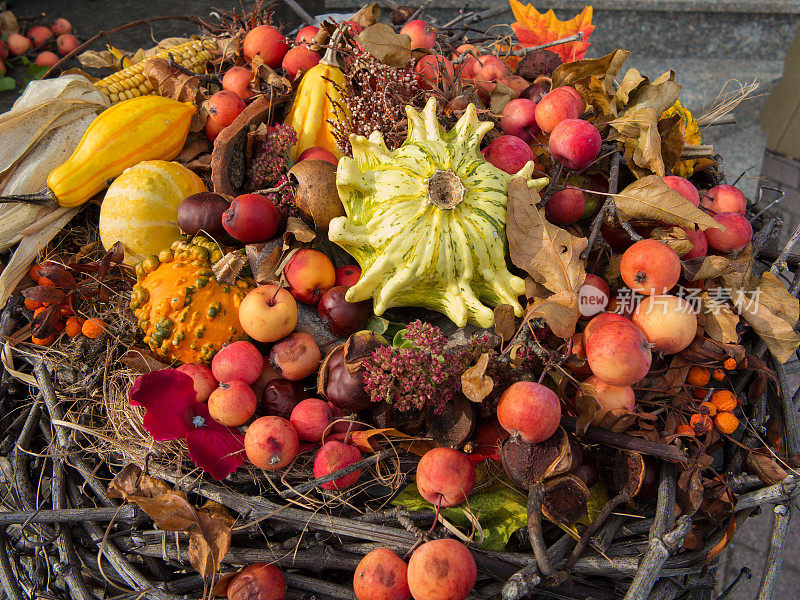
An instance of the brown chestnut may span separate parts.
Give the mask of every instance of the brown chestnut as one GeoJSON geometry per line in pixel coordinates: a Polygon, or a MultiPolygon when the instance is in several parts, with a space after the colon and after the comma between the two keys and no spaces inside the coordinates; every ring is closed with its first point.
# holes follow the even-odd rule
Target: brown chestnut
{"type": "Polygon", "coordinates": [[[182,201],[177,210],[177,223],[181,231],[188,236],[193,236],[202,230],[211,237],[229,239],[222,225],[222,215],[231,203],[222,195],[210,192],[201,192],[189,196],[182,201]]]}

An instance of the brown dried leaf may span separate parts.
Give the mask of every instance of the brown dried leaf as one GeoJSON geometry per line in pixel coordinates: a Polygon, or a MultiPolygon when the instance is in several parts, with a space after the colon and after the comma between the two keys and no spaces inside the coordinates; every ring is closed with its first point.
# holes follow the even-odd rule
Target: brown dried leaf
{"type": "Polygon", "coordinates": [[[198,573],[204,578],[209,578],[219,570],[222,559],[227,553],[230,548],[231,538],[231,529],[234,519],[223,505],[208,500],[205,505],[198,510],[198,525],[196,530],[190,533],[190,543],[188,551],[189,561],[198,573]]]}
{"type": "Polygon", "coordinates": [[[524,317],[525,322],[534,319],[543,319],[554,334],[563,339],[567,339],[575,333],[576,327],[580,314],[578,295],[574,292],[568,291],[562,291],[543,298],[532,298],[524,317]]]}
{"type": "Polygon", "coordinates": [[[709,255],[711,256],[699,257],[682,262],[684,277],[689,281],[695,281],[718,277],[734,272],[736,268],[729,257],[718,255],[709,255]]]}
{"type": "Polygon", "coordinates": [[[630,96],[638,87],[648,81],[647,77],[642,76],[638,70],[634,68],[630,68],[625,74],[616,91],[615,97],[618,106],[623,107],[629,104],[631,99],[630,96]]]}
{"type": "Polygon", "coordinates": [[[24,298],[48,304],[53,304],[61,301],[66,298],[66,293],[60,289],[53,286],[34,286],[21,291],[24,298]]]}
{"type": "Polygon", "coordinates": [[[190,75],[177,68],[173,67],[168,60],[161,58],[153,58],[144,63],[143,75],[150,81],[160,96],[167,97],[180,102],[191,102],[198,104],[201,99],[200,92],[201,78],[196,75],[190,75]]]}
{"type": "Polygon", "coordinates": [[[523,178],[512,178],[509,185],[506,234],[508,239],[510,255],[513,264],[529,273],[534,280],[554,293],[565,292],[577,293],[585,278],[586,272],[580,254],[587,246],[589,240],[574,235],[546,220],[544,209],[537,209],[540,198],[536,189],[529,186],[523,178]]]}
{"type": "Polygon", "coordinates": [[[83,67],[90,68],[106,68],[119,69],[121,65],[120,59],[113,53],[109,50],[95,51],[89,50],[83,52],[76,57],[83,67]]]}
{"type": "Polygon", "coordinates": [[[700,295],[702,311],[704,318],[704,328],[706,333],[714,340],[725,343],[738,343],[739,337],[736,328],[739,322],[739,316],[734,313],[728,303],[714,300],[709,296],[708,292],[703,291],[700,295]]]}
{"type": "Polygon", "coordinates": [[[364,28],[371,26],[380,20],[381,10],[377,3],[371,3],[363,7],[351,17],[349,19],[364,28]]]}
{"type": "Polygon", "coordinates": [[[480,402],[493,391],[494,383],[491,377],[485,375],[485,371],[488,365],[489,357],[488,353],[483,353],[480,357],[475,365],[465,370],[461,377],[461,386],[463,394],[472,402],[480,402]]]}
{"type": "Polygon", "coordinates": [[[503,109],[511,100],[515,99],[517,95],[513,89],[502,83],[498,82],[491,93],[489,103],[490,112],[496,115],[500,115],[503,109]]]}
{"type": "Polygon", "coordinates": [[[169,362],[164,362],[148,348],[142,347],[138,348],[129,348],[126,352],[119,360],[124,365],[137,373],[146,373],[167,368],[170,366],[169,362]]]}
{"type": "Polygon", "coordinates": [[[8,10],[3,10],[0,14],[0,35],[6,36],[15,33],[19,33],[19,26],[16,17],[12,11],[8,10]]]}
{"type": "Polygon", "coordinates": [[[725,229],[709,215],[701,210],[681,195],[668,186],[658,175],[650,175],[637,180],[629,185],[614,197],[618,215],[622,220],[641,219],[653,220],[668,224],[682,227],[693,228],[696,223],[703,230],[711,228],[725,229]]]}
{"type": "Polygon", "coordinates": [[[285,77],[278,75],[274,70],[264,63],[260,55],[258,54],[251,59],[250,68],[254,75],[254,79],[251,85],[252,89],[264,89],[262,83],[273,89],[275,95],[280,96],[291,93],[293,88],[292,83],[285,77]]]}
{"type": "Polygon", "coordinates": [[[601,408],[598,402],[598,394],[596,389],[592,386],[585,383],[581,383],[577,394],[575,400],[577,410],[576,429],[576,435],[580,436],[584,434],[596,414],[601,408]]]}
{"type": "Polygon", "coordinates": [[[684,229],[679,227],[674,227],[668,228],[664,227],[660,227],[653,230],[650,235],[651,238],[659,240],[665,243],[673,249],[679,256],[688,252],[692,249],[693,245],[684,229]]]}
{"type": "Polygon", "coordinates": [[[250,267],[255,276],[255,280],[258,285],[262,285],[269,281],[273,281],[279,276],[275,274],[283,253],[282,240],[278,238],[269,242],[256,244],[249,244],[245,247],[247,256],[250,262],[250,267]]]}
{"type": "Polygon", "coordinates": [[[574,86],[584,84],[593,75],[602,81],[605,93],[611,96],[615,95],[614,81],[622,66],[629,56],[629,51],[618,49],[598,59],[587,59],[563,64],[555,69],[552,76],[552,88],[568,85],[574,86]]]}
{"type": "Polygon", "coordinates": [[[189,502],[185,493],[171,489],[166,483],[143,473],[140,467],[130,463],[110,482],[107,494],[109,498],[123,498],[127,501],[135,503],[152,518],[156,526],[163,531],[188,531],[198,525],[198,517],[194,507],[189,502]]]}
{"type": "Polygon", "coordinates": [[[740,314],[764,341],[771,352],[781,363],[785,363],[800,345],[800,334],[793,329],[800,316],[800,305],[797,298],[793,297],[776,276],[767,270],[759,281],[749,272],[744,281],[745,287],[734,291],[731,297],[735,310],[740,314]]]}
{"type": "Polygon", "coordinates": [[[625,157],[629,167],[637,177],[643,177],[655,172],[661,178],[665,173],[663,161],[661,155],[661,138],[658,131],[657,124],[660,115],[653,108],[643,107],[628,110],[622,115],[610,122],[613,132],[610,139],[622,142],[625,157]]]}
{"type": "Polygon", "coordinates": [[[671,172],[676,164],[679,160],[685,143],[685,124],[678,114],[669,117],[660,119],[658,123],[658,128],[661,138],[661,153],[664,166],[666,171],[671,172]]]}
{"type": "Polygon", "coordinates": [[[780,467],[774,459],[769,456],[755,452],[749,452],[746,457],[746,464],[748,471],[757,476],[763,482],[768,485],[772,485],[782,482],[789,474],[781,467],[780,467]]]}
{"type": "Polygon", "coordinates": [[[283,237],[284,239],[284,248],[287,249],[287,244],[291,245],[292,240],[302,243],[309,243],[315,239],[316,233],[305,222],[298,218],[294,217],[289,217],[287,220],[286,230],[283,237]]]}
{"type": "Polygon", "coordinates": [[[494,332],[501,337],[504,342],[510,341],[515,335],[517,328],[514,310],[509,304],[501,304],[494,309],[494,332]]]}
{"type": "Polygon", "coordinates": [[[179,155],[173,160],[184,164],[188,163],[202,154],[206,153],[210,153],[212,149],[212,145],[205,132],[196,131],[189,134],[183,149],[179,155]]]}
{"type": "Polygon", "coordinates": [[[382,23],[374,23],[361,31],[356,38],[363,48],[384,64],[394,67],[406,67],[411,59],[411,51],[410,47],[411,39],[408,35],[395,33],[391,27],[382,23]]]}

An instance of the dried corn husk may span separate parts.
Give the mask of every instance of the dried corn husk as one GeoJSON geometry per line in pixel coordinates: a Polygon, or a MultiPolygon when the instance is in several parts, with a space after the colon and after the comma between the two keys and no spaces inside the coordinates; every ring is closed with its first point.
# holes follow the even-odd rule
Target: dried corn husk
{"type": "MultiPolygon", "coordinates": [[[[4,195],[32,193],[45,189],[47,177],[54,168],[66,161],[97,114],[109,106],[109,100],[87,79],[79,75],[66,75],[56,79],[31,82],[9,112],[0,115],[0,192],[4,195]]],[[[78,210],[59,207],[41,207],[18,203],[0,204],[0,251],[20,243],[0,277],[0,306],[5,302],[38,253],[65,226],[78,210]]]]}

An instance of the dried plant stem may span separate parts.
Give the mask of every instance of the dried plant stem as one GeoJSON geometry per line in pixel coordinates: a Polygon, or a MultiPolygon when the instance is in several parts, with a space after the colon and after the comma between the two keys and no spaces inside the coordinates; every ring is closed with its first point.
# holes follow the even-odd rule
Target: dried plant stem
{"type": "Polygon", "coordinates": [[[779,504],[773,508],[774,520],[769,550],[767,555],[757,600],[771,600],[779,576],[781,571],[788,544],[792,509],[791,504],[779,504]]]}
{"type": "Polygon", "coordinates": [[[621,156],[618,151],[611,156],[611,165],[609,177],[609,193],[593,221],[586,249],[581,253],[580,260],[586,261],[598,237],[603,220],[609,212],[614,213],[614,196],[618,191],[618,187],[621,156]]]}
{"type": "Polygon", "coordinates": [[[532,483],[529,489],[527,504],[527,526],[530,543],[541,573],[546,577],[553,577],[556,573],[547,553],[547,548],[544,542],[542,530],[541,518],[541,514],[544,491],[544,487],[538,483],[532,483]]]}
{"type": "Polygon", "coordinates": [[[107,508],[103,507],[93,508],[71,509],[63,507],[51,510],[39,510],[4,512],[0,512],[0,526],[12,524],[55,523],[78,523],[88,520],[99,522],[107,522],[113,520],[124,522],[137,522],[149,520],[143,513],[130,504],[117,509],[113,507],[107,508]]]}
{"type": "Polygon", "coordinates": [[[680,160],[703,158],[713,158],[714,154],[714,149],[713,145],[697,145],[685,144],[680,156],[680,160]]]}
{"type": "Polygon", "coordinates": [[[581,30],[579,32],[564,38],[545,43],[540,45],[522,48],[508,52],[507,55],[517,57],[524,56],[531,52],[556,46],[566,43],[569,43],[583,40],[584,34],[581,30]]]}
{"type": "Polygon", "coordinates": [[[572,569],[591,538],[609,517],[616,508],[630,501],[630,495],[627,491],[623,491],[607,501],[603,508],[590,525],[585,529],[569,557],[564,568],[568,573],[572,569]]]}
{"type": "Polygon", "coordinates": [[[740,572],[731,584],[728,585],[722,593],[718,596],[716,600],[728,600],[733,593],[740,585],[744,581],[752,579],[752,571],[747,567],[742,567],[740,572]]]}
{"type": "Polygon", "coordinates": [[[110,35],[130,28],[149,24],[154,22],[172,20],[179,20],[191,22],[199,26],[203,26],[203,22],[197,17],[176,15],[174,16],[161,16],[142,19],[113,28],[107,31],[101,31],[64,56],[42,76],[43,79],[48,77],[66,61],[89,47],[97,41],[101,39],[106,38],[110,35]]]}
{"type": "MultiPolygon", "coordinates": [[[[674,446],[642,439],[623,434],[619,434],[606,430],[590,426],[581,437],[587,441],[605,444],[617,448],[629,450],[656,457],[667,461],[688,464],[688,458],[681,450],[674,446]]],[[[562,416],[560,425],[573,434],[576,430],[576,418],[562,416]]]]}
{"type": "Polygon", "coordinates": [[[322,484],[330,482],[349,474],[369,467],[394,454],[391,450],[382,450],[363,459],[331,473],[300,485],[290,488],[282,492],[281,496],[285,498],[291,498],[299,496],[311,491],[322,484]]]}
{"type": "Polygon", "coordinates": [[[662,461],[660,472],[660,480],[657,495],[657,501],[656,512],[650,533],[650,537],[662,538],[667,532],[672,529],[674,524],[674,510],[676,495],[676,465],[662,461]]]}
{"type": "Polygon", "coordinates": [[[795,229],[781,252],[775,260],[770,268],[770,272],[777,275],[788,267],[786,259],[800,238],[800,224],[795,229]]]}
{"type": "Polygon", "coordinates": [[[623,600],[637,600],[647,596],[658,578],[662,568],[670,554],[680,548],[682,543],[692,524],[690,517],[684,515],[679,518],[676,528],[660,537],[651,537],[647,551],[641,561],[633,581],[623,600]]]}

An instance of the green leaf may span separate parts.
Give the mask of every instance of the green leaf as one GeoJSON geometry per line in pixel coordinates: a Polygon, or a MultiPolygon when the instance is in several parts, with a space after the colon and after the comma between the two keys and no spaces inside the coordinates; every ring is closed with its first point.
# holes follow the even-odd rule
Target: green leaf
{"type": "Polygon", "coordinates": [[[28,76],[30,80],[36,80],[41,79],[50,68],[49,66],[44,65],[40,66],[40,65],[31,64],[28,68],[28,76]]]}
{"type": "Polygon", "coordinates": [[[0,91],[4,91],[11,90],[15,89],[16,83],[14,79],[10,77],[2,77],[0,80],[0,91]]]}
{"type": "MultiPolygon", "coordinates": [[[[527,524],[527,499],[525,494],[501,479],[497,478],[483,485],[479,485],[463,505],[441,509],[442,516],[456,525],[471,530],[471,521],[465,512],[466,506],[477,518],[483,531],[484,537],[481,547],[490,550],[503,550],[513,532],[527,524]]],[[[405,487],[393,500],[394,505],[402,505],[411,511],[423,509],[434,509],[434,507],[419,495],[415,482],[405,487]]],[[[482,477],[482,466],[478,464],[478,482],[482,477]]]]}
{"type": "Polygon", "coordinates": [[[372,331],[376,334],[382,336],[387,339],[393,339],[400,331],[405,329],[406,325],[405,323],[392,322],[382,317],[373,314],[370,316],[364,329],[372,331]]]}
{"type": "Polygon", "coordinates": [[[30,59],[26,56],[21,54],[20,59],[21,64],[26,65],[30,65],[31,63],[30,59]]]}
{"type": "Polygon", "coordinates": [[[413,343],[405,338],[406,329],[404,328],[397,332],[393,338],[392,345],[393,347],[398,349],[409,348],[413,347],[413,343]]]}

